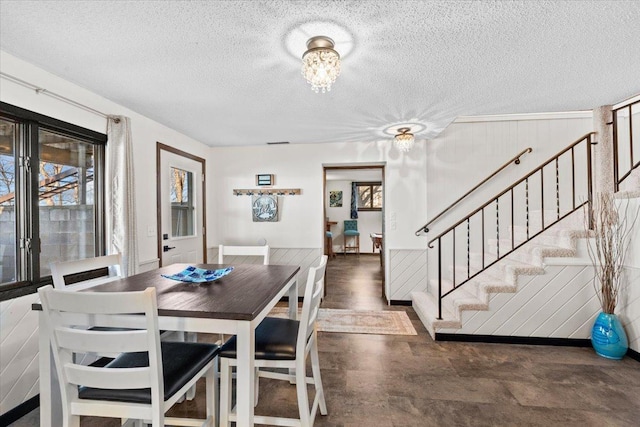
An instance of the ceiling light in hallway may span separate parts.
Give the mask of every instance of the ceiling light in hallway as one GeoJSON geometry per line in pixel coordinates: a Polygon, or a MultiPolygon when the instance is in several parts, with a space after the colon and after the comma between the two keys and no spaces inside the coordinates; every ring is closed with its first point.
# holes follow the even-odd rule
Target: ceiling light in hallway
{"type": "Polygon", "coordinates": [[[412,130],[408,127],[402,127],[397,130],[399,133],[394,136],[394,142],[397,148],[402,152],[406,152],[410,151],[413,146],[415,142],[414,135],[409,131],[412,130]]]}
{"type": "Polygon", "coordinates": [[[324,36],[311,37],[307,42],[307,50],[303,55],[302,74],[311,86],[311,89],[317,93],[321,91],[323,93],[331,90],[331,86],[340,74],[340,55],[334,49],[334,43],[331,38],[324,36]]]}

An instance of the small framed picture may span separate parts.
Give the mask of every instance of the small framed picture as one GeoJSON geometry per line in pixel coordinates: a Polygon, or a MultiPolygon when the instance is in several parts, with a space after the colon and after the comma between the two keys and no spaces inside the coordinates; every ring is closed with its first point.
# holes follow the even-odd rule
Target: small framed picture
{"type": "Polygon", "coordinates": [[[330,207],[342,207],[343,205],[343,192],[341,191],[330,191],[329,202],[330,200],[330,207]]]}
{"type": "Polygon", "coordinates": [[[259,186],[270,186],[274,185],[274,175],[272,174],[257,174],[256,177],[256,185],[259,186]]]}

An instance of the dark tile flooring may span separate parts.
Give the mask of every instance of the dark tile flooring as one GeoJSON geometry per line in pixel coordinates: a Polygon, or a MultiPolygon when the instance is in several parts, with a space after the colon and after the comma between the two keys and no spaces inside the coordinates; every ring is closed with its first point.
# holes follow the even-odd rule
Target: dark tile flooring
{"type": "MultiPolygon", "coordinates": [[[[406,310],[418,332],[418,336],[396,336],[326,333],[319,333],[320,359],[329,415],[316,417],[316,426],[631,426],[640,425],[640,363],[629,358],[619,361],[611,361],[599,357],[589,348],[438,342],[432,340],[410,307],[388,306],[381,297],[381,276],[379,258],[374,256],[339,255],[330,261],[327,272],[327,295],[323,303],[324,308],[406,310]]],[[[260,400],[255,412],[267,415],[297,416],[295,387],[281,381],[261,380],[260,400]]],[[[174,415],[196,416],[204,413],[204,390],[199,390],[196,400],[177,405],[170,413],[174,415]]],[[[120,425],[117,420],[84,418],[81,426],[107,427],[120,425]]],[[[37,418],[26,417],[14,426],[37,425],[37,418]]]]}

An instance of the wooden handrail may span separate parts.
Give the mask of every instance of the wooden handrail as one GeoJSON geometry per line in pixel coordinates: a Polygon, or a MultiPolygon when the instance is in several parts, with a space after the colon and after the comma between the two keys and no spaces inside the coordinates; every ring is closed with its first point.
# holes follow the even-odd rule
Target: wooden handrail
{"type": "MultiPolygon", "coordinates": [[[[495,202],[495,200],[499,198],[536,173],[568,151],[586,139],[591,143],[590,138],[596,132],[591,132],[584,135],[555,155],[551,157],[540,166],[536,168],[528,174],[507,188],[497,195],[489,199],[490,200],[469,214],[452,226],[430,241],[427,246],[431,247],[432,243],[449,232],[484,208],[490,204],[495,202]]],[[[589,179],[591,176],[591,172],[589,169],[589,179]]]]}
{"type": "Polygon", "coordinates": [[[531,147],[529,147],[518,154],[501,166],[494,172],[463,195],[437,215],[415,232],[415,236],[419,236],[423,233],[427,233],[429,230],[428,226],[437,220],[461,201],[466,198],[466,197],[495,176],[509,165],[512,163],[519,164],[521,156],[527,153],[531,153],[533,151],[531,147]]]}

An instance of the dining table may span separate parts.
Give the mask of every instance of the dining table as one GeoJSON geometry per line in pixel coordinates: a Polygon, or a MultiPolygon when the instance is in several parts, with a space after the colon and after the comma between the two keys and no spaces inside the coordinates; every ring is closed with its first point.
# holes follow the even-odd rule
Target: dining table
{"type": "MultiPolygon", "coordinates": [[[[298,295],[297,276],[300,266],[248,264],[235,265],[232,272],[211,282],[193,283],[174,280],[162,276],[178,274],[190,266],[211,270],[226,268],[232,265],[206,264],[174,264],[85,289],[81,292],[115,292],[140,291],[150,287],[156,288],[158,312],[158,325],[161,330],[207,333],[219,333],[237,336],[237,372],[236,376],[237,410],[237,426],[254,426],[255,329],[277,303],[287,294],[289,303],[288,318],[297,319],[297,307],[298,295]]],[[[41,314],[39,318],[40,427],[58,427],[61,423],[62,413],[60,397],[49,341],[49,326],[41,314]]],[[[133,328],[144,327],[143,317],[127,315],[127,320],[133,328]]],[[[42,312],[41,304],[34,304],[33,309],[42,312]]]]}

